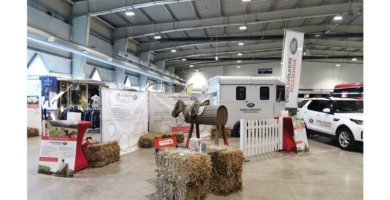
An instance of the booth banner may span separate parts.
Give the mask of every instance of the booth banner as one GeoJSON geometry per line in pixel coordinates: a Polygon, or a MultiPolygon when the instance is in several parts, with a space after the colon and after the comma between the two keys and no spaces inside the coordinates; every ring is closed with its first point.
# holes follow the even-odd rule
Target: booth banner
{"type": "Polygon", "coordinates": [[[296,146],[297,152],[305,152],[309,151],[309,146],[306,131],[304,120],[294,117],[292,118],[294,133],[294,139],[296,146]]]}
{"type": "MultiPolygon", "coordinates": [[[[176,130],[181,130],[181,132],[188,132],[190,124],[188,124],[184,121],[184,117],[181,113],[176,119],[171,116],[171,113],[177,101],[181,100],[188,106],[192,105],[196,99],[202,102],[207,99],[208,99],[209,95],[203,94],[194,94],[172,93],[149,93],[149,131],[157,133],[164,132],[170,132],[176,130]]],[[[210,126],[200,125],[200,133],[207,131],[211,128],[210,126]]]]}
{"type": "Polygon", "coordinates": [[[41,141],[39,161],[38,173],[41,174],[51,175],[65,177],[73,177],[74,172],[76,152],[77,136],[77,124],[71,123],[66,122],[61,120],[63,122],[57,121],[48,121],[48,127],[45,136],[41,136],[41,141]]]}
{"type": "Polygon", "coordinates": [[[102,142],[106,142],[112,140],[117,140],[119,143],[121,155],[132,152],[138,148],[137,145],[139,137],[146,133],[148,130],[148,96],[146,92],[137,92],[122,90],[105,88],[101,88],[101,124],[102,142]]]}
{"type": "Polygon", "coordinates": [[[300,78],[302,61],[302,57],[304,37],[304,33],[288,30],[286,29],[285,31],[283,52],[282,59],[281,76],[281,80],[286,83],[285,97],[286,107],[291,108],[297,108],[298,93],[300,78]]]}
{"type": "Polygon", "coordinates": [[[46,109],[46,111],[57,111],[57,103],[56,101],[52,103],[51,101],[57,94],[57,78],[55,77],[46,76],[42,76],[40,77],[41,83],[41,95],[42,109],[46,109]]]}

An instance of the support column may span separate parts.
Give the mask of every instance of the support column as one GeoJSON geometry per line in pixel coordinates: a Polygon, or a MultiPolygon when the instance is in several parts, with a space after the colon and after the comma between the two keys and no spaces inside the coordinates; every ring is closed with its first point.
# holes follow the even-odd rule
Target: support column
{"type": "Polygon", "coordinates": [[[168,83],[167,86],[167,93],[173,93],[173,84],[172,83],[168,83]]]}
{"type": "MultiPolygon", "coordinates": [[[[90,24],[90,18],[87,16],[79,16],[81,17],[76,17],[72,19],[72,34],[73,42],[74,42],[81,45],[86,46],[88,45],[89,36],[90,24]]],[[[83,56],[76,54],[72,54],[72,78],[77,79],[85,79],[86,77],[85,71],[87,58],[83,56]]]]}
{"type": "Polygon", "coordinates": [[[156,83],[156,92],[166,92],[164,91],[163,90],[163,85],[161,80],[157,80],[156,83]]]}
{"type": "Polygon", "coordinates": [[[146,90],[147,80],[147,76],[143,75],[140,75],[138,81],[139,81],[139,85],[140,91],[144,91],[146,90]]]}
{"type": "Polygon", "coordinates": [[[124,69],[120,68],[115,68],[115,83],[118,84],[124,84],[125,78],[126,78],[125,71],[124,69]]]}

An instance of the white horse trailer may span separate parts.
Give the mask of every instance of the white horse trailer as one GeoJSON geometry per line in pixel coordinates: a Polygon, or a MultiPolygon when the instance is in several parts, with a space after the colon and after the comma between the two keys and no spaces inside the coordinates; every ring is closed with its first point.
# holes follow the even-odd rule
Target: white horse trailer
{"type": "Polygon", "coordinates": [[[216,76],[209,79],[209,91],[211,95],[211,104],[216,105],[223,105],[227,107],[228,113],[228,119],[227,126],[234,129],[236,133],[239,128],[239,120],[244,119],[249,120],[271,118],[280,115],[282,110],[285,110],[285,83],[274,77],[237,76],[216,76]]]}

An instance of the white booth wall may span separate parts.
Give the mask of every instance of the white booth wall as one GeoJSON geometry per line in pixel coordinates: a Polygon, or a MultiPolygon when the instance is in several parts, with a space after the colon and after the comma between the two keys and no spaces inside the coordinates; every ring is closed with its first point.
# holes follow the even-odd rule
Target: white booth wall
{"type": "MultiPolygon", "coordinates": [[[[321,89],[332,90],[336,84],[358,82],[363,82],[363,64],[343,64],[339,67],[336,67],[334,63],[303,62],[300,81],[299,88],[304,89],[321,89]]],[[[204,87],[208,88],[208,84],[207,80],[212,77],[217,75],[226,76],[280,76],[280,62],[272,62],[270,63],[265,63],[242,65],[241,64],[239,69],[234,66],[200,68],[198,72],[194,70],[190,70],[185,77],[187,81],[185,85],[193,84],[194,90],[198,90],[204,87]],[[269,75],[259,75],[257,72],[258,68],[273,68],[273,73],[269,75]]]]}

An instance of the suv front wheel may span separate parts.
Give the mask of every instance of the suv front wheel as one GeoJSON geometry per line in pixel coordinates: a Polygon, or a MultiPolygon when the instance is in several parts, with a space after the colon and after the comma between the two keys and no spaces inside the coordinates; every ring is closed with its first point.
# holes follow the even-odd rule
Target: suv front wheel
{"type": "Polygon", "coordinates": [[[351,150],[354,146],[355,141],[353,136],[350,130],[346,128],[340,128],[337,133],[337,142],[339,147],[344,150],[351,150]]]}

